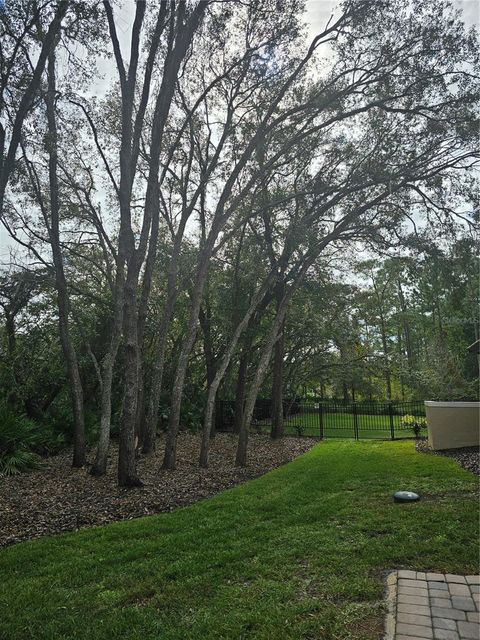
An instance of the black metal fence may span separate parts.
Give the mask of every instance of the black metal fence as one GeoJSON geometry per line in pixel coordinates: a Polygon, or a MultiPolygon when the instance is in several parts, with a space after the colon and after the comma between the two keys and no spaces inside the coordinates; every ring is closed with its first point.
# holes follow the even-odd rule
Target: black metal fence
{"type": "MultiPolygon", "coordinates": [[[[322,438],[387,439],[412,438],[425,432],[425,410],[423,401],[398,402],[394,401],[370,401],[348,402],[341,400],[303,399],[296,398],[284,400],[283,408],[284,420],[284,433],[288,435],[309,436],[322,438]]],[[[271,426],[272,404],[271,399],[257,399],[250,428],[262,432],[268,432],[271,426]]],[[[219,400],[216,406],[216,427],[218,431],[232,431],[234,423],[235,401],[219,400]]]]}

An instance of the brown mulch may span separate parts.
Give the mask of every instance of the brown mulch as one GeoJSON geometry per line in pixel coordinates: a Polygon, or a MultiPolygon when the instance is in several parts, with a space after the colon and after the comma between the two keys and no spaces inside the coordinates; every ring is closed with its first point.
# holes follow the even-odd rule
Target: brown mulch
{"type": "Polygon", "coordinates": [[[466,447],[462,448],[437,451],[432,450],[429,446],[427,440],[421,440],[416,443],[417,450],[423,453],[429,453],[435,455],[442,455],[454,459],[459,465],[475,474],[475,475],[480,476],[480,451],[479,447],[466,447]]]}
{"type": "MultiPolygon", "coordinates": [[[[246,468],[234,468],[236,438],[229,434],[218,434],[212,443],[208,470],[198,468],[199,436],[183,433],[178,438],[177,469],[172,472],[160,470],[163,448],[163,438],[158,438],[156,455],[141,457],[138,461],[138,474],[146,486],[132,489],[118,488],[116,481],[117,444],[112,444],[106,477],[94,478],[88,473],[88,469],[71,469],[71,451],[65,451],[58,455],[46,459],[43,468],[16,476],[0,478],[0,547],[46,535],[173,510],[193,503],[263,474],[293,459],[310,449],[317,441],[307,438],[286,437],[273,443],[267,435],[251,435],[249,442],[248,463],[246,468]]],[[[94,451],[90,451],[89,461],[93,461],[94,451]]]]}

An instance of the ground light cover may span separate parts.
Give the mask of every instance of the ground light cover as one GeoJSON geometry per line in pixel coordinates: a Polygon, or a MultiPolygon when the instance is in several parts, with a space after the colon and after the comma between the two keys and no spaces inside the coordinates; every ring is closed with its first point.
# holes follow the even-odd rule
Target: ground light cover
{"type": "Polygon", "coordinates": [[[201,640],[210,639],[311,640],[373,640],[382,637],[384,575],[388,569],[401,568],[457,573],[477,573],[478,510],[476,478],[449,459],[415,452],[414,442],[355,442],[338,441],[321,443],[293,462],[262,477],[190,507],[168,513],[18,544],[0,551],[0,639],[5,640],[84,639],[201,640]],[[424,497],[420,503],[405,505],[393,504],[392,493],[400,488],[417,490],[424,497]]]}

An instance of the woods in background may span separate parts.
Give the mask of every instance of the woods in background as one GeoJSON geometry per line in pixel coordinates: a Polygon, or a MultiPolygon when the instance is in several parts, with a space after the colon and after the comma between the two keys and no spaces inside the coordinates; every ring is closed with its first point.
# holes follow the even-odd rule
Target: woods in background
{"type": "Polygon", "coordinates": [[[273,438],[282,436],[283,394],[314,393],[355,398],[469,397],[474,393],[476,372],[465,348],[478,337],[476,260],[472,226],[477,220],[478,41],[474,30],[467,30],[448,3],[399,1],[346,0],[312,41],[307,42],[302,1],[136,2],[127,36],[117,28],[121,4],[105,2],[24,2],[2,10],[1,68],[0,191],[1,220],[17,250],[1,277],[0,296],[4,319],[0,378],[6,415],[26,415],[45,433],[65,436],[74,444],[73,465],[84,466],[87,444],[97,447],[91,474],[105,474],[111,435],[119,437],[118,479],[121,486],[138,486],[136,456],[154,452],[158,428],[167,430],[162,467],[175,469],[177,436],[181,426],[203,432],[199,464],[206,466],[217,397],[236,400],[237,465],[246,465],[249,427],[258,395],[273,397],[273,438]],[[96,67],[109,58],[103,92],[96,67]]]}

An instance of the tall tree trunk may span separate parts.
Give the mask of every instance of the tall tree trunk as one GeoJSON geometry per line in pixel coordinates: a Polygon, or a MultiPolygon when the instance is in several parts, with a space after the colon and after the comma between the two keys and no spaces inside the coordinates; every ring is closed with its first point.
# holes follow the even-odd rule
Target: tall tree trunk
{"type": "Polygon", "coordinates": [[[188,326],[178,359],[174,379],[172,390],[172,398],[169,419],[169,423],[162,468],[169,470],[174,470],[176,463],[176,449],[180,418],[182,396],[184,383],[187,370],[189,356],[195,342],[197,331],[197,322],[199,315],[208,269],[211,252],[211,248],[205,251],[200,263],[194,285],[191,304],[192,304],[188,326]]]}
{"type": "MultiPolygon", "coordinates": [[[[137,10],[132,36],[131,64],[126,75],[116,37],[112,11],[107,10],[122,88],[122,133],[120,194],[121,213],[126,251],[127,276],[125,289],[124,326],[127,366],[125,380],[125,399],[120,431],[119,464],[118,475],[120,486],[138,486],[140,482],[136,475],[135,436],[137,420],[137,403],[139,391],[138,364],[139,360],[137,292],[139,274],[147,251],[149,236],[152,243],[151,229],[158,201],[158,178],[163,135],[176,85],[176,80],[180,67],[207,5],[205,2],[199,2],[185,23],[185,4],[179,4],[174,17],[172,12],[169,45],[165,59],[161,86],[156,98],[151,131],[149,169],[143,222],[137,249],[131,224],[131,198],[138,141],[141,133],[136,126],[133,131],[132,120],[138,50],[145,7],[142,3],[137,4],[137,10]]],[[[154,40],[151,44],[155,51],[159,41],[154,40]]]]}
{"type": "Polygon", "coordinates": [[[165,303],[162,312],[161,321],[158,330],[158,337],[154,357],[154,364],[143,441],[142,452],[147,455],[155,450],[155,442],[163,377],[168,331],[173,315],[178,294],[176,284],[181,246],[186,220],[183,220],[175,238],[167,278],[167,291],[165,303]]]}
{"type": "MultiPolygon", "coordinates": [[[[158,181],[160,154],[165,127],[175,90],[177,77],[182,63],[192,42],[195,33],[209,3],[201,0],[196,5],[188,19],[184,21],[185,4],[180,3],[176,9],[175,39],[173,49],[169,51],[166,57],[162,82],[156,102],[152,132],[149,178],[149,183],[158,201],[158,181]]],[[[144,435],[143,452],[148,453],[154,449],[158,414],[159,402],[163,373],[167,334],[176,301],[175,283],[176,279],[176,263],[173,272],[173,282],[169,282],[169,291],[164,315],[162,321],[158,352],[159,357],[154,370],[154,378],[152,384],[151,396],[144,435]]],[[[186,216],[182,214],[181,231],[177,233],[181,240],[187,220],[186,216]]],[[[138,395],[138,375],[135,386],[138,395]]],[[[178,246],[177,260],[179,254],[180,246],[178,246]]],[[[135,421],[131,429],[135,428],[135,421]]]]}
{"type": "Polygon", "coordinates": [[[271,438],[276,439],[283,437],[284,429],[283,396],[285,343],[284,336],[285,323],[283,323],[279,331],[279,335],[274,347],[273,381],[272,386],[272,415],[271,438]]]}
{"type": "MultiPolygon", "coordinates": [[[[242,420],[245,395],[249,356],[250,342],[248,336],[244,336],[243,345],[241,350],[237,375],[235,392],[234,407],[234,411],[233,432],[238,434],[240,430],[242,420]]],[[[241,271],[240,273],[242,250],[247,226],[245,223],[241,230],[238,247],[236,252],[234,268],[232,294],[233,324],[237,324],[240,319],[240,306],[237,304],[241,294],[241,271]]]]}
{"type": "MultiPolygon", "coordinates": [[[[214,352],[211,328],[211,310],[209,300],[209,295],[208,284],[205,299],[205,310],[201,308],[199,318],[202,331],[206,373],[207,397],[215,377],[216,369],[215,356],[214,352]]],[[[210,437],[215,437],[215,420],[213,416],[210,431],[210,437]]]]}
{"type": "MultiPolygon", "coordinates": [[[[68,0],[61,0],[58,4],[53,18],[43,39],[40,53],[34,65],[31,79],[26,85],[15,114],[10,114],[13,120],[10,142],[6,150],[5,145],[5,129],[0,121],[0,215],[3,214],[3,209],[6,190],[10,177],[16,166],[16,156],[22,134],[23,124],[31,108],[38,91],[48,58],[56,47],[62,21],[67,11],[69,4],[68,0]]],[[[3,100],[0,99],[0,116],[4,117],[3,110],[3,100]]],[[[38,24],[40,21],[40,16],[38,16],[38,24]]]]}
{"type": "MultiPolygon", "coordinates": [[[[159,229],[159,194],[157,190],[154,196],[152,219],[152,227],[145,268],[142,284],[142,292],[138,315],[138,334],[137,336],[139,348],[138,379],[138,398],[136,422],[136,434],[138,442],[137,447],[143,449],[146,440],[146,436],[145,393],[145,367],[144,363],[145,339],[145,329],[148,310],[148,305],[152,282],[153,273],[157,252],[157,248],[159,229]]],[[[153,447],[155,440],[155,431],[153,434],[153,447]]]]}
{"type": "Polygon", "coordinates": [[[407,362],[409,370],[412,371],[415,365],[414,360],[414,356],[413,351],[410,324],[407,317],[407,313],[408,311],[405,298],[401,284],[400,279],[397,284],[398,284],[398,290],[400,305],[402,312],[402,322],[405,340],[405,348],[407,355],[407,362]]]}
{"type": "Polygon", "coordinates": [[[389,360],[389,352],[387,339],[385,322],[384,317],[382,313],[380,313],[380,330],[381,334],[382,346],[384,354],[385,364],[385,371],[386,391],[387,399],[391,401],[392,397],[391,376],[389,360]]]}
{"type": "Polygon", "coordinates": [[[57,149],[57,132],[55,99],[56,99],[55,55],[53,48],[48,58],[48,84],[46,100],[47,105],[50,203],[51,224],[48,226],[54,264],[58,306],[60,339],[65,360],[70,387],[74,420],[74,442],[73,467],[82,467],[85,463],[85,437],[83,391],[79,368],[76,354],[70,334],[69,321],[69,299],[60,240],[59,217],[59,191],[57,170],[58,166],[57,149]]]}
{"type": "Polygon", "coordinates": [[[261,353],[260,360],[246,398],[244,414],[242,423],[238,439],[235,464],[237,466],[246,466],[247,458],[249,427],[252,419],[256,401],[260,387],[266,375],[273,348],[278,336],[283,319],[277,316],[269,338],[261,353]]]}
{"type": "Polygon", "coordinates": [[[5,328],[7,339],[7,358],[9,362],[13,362],[13,360],[16,344],[15,319],[14,315],[5,310],[5,328]]]}
{"type": "Polygon", "coordinates": [[[399,377],[401,388],[401,398],[403,402],[405,399],[404,376],[403,373],[403,357],[402,338],[402,334],[400,326],[397,329],[397,335],[398,355],[400,366],[400,370],[399,377]]]}
{"type": "Polygon", "coordinates": [[[205,468],[208,464],[208,454],[210,437],[212,426],[215,407],[216,394],[230,363],[242,333],[249,324],[257,307],[264,296],[273,278],[273,272],[269,275],[252,299],[249,308],[241,320],[237,325],[229,345],[221,360],[212,383],[209,388],[204,421],[200,457],[200,466],[205,468]]]}
{"type": "Polygon", "coordinates": [[[116,269],[116,275],[114,295],[114,309],[109,348],[102,362],[102,385],[100,434],[95,463],[91,470],[92,475],[99,476],[105,474],[110,439],[111,415],[111,398],[114,367],[121,339],[124,319],[125,289],[125,269],[132,259],[135,248],[134,238],[131,223],[131,197],[136,165],[133,152],[133,126],[132,122],[139,51],[140,36],[145,12],[145,5],[137,2],[132,35],[129,67],[127,74],[121,54],[112,7],[108,0],[104,0],[104,7],[106,12],[113,49],[119,75],[121,91],[121,138],[119,158],[120,166],[120,178],[117,193],[120,211],[120,223],[116,269]]]}
{"type": "Polygon", "coordinates": [[[275,343],[279,337],[281,329],[283,326],[288,305],[295,291],[309,266],[306,262],[298,273],[295,280],[284,294],[277,308],[277,313],[267,341],[261,353],[260,359],[252,382],[247,395],[242,425],[239,435],[235,462],[236,466],[245,466],[247,458],[248,434],[249,426],[252,419],[256,401],[260,387],[265,377],[275,343]]]}
{"type": "Polygon", "coordinates": [[[235,393],[233,432],[239,435],[243,419],[244,409],[246,394],[246,388],[247,376],[250,353],[250,343],[244,345],[241,353],[238,370],[235,393]]]}
{"type": "Polygon", "coordinates": [[[112,394],[113,374],[115,362],[121,338],[121,328],[123,312],[123,307],[117,299],[114,315],[114,320],[111,333],[111,338],[108,350],[101,363],[101,369],[102,379],[100,409],[101,411],[99,440],[97,446],[95,461],[90,471],[91,475],[96,476],[101,476],[106,474],[110,438],[112,403],[112,394]]]}
{"type": "Polygon", "coordinates": [[[120,422],[118,472],[118,479],[119,485],[128,487],[143,486],[136,473],[136,452],[135,429],[137,410],[139,353],[137,328],[137,299],[138,271],[135,267],[129,270],[125,288],[124,329],[125,357],[125,388],[122,417],[120,422]]]}

